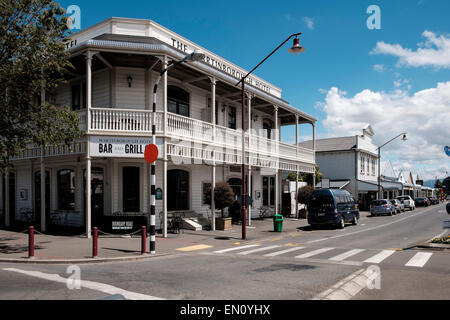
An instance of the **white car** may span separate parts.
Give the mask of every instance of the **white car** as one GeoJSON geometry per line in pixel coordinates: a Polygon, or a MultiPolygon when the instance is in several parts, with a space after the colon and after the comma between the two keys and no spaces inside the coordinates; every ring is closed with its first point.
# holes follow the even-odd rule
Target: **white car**
{"type": "Polygon", "coordinates": [[[398,196],[396,199],[400,201],[403,205],[404,204],[405,209],[408,208],[409,208],[410,211],[415,210],[415,203],[413,199],[409,196],[398,196]]]}

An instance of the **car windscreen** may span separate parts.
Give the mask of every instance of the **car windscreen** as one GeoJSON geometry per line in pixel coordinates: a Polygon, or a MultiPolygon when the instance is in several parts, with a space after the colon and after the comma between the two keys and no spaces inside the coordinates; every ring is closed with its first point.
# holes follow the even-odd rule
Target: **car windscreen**
{"type": "Polygon", "coordinates": [[[333,207],[334,205],[334,200],[330,193],[313,193],[310,198],[308,205],[310,208],[314,208],[333,207]]]}
{"type": "Polygon", "coordinates": [[[373,205],[378,206],[382,205],[387,204],[387,201],[383,200],[376,200],[372,202],[373,205]]]}

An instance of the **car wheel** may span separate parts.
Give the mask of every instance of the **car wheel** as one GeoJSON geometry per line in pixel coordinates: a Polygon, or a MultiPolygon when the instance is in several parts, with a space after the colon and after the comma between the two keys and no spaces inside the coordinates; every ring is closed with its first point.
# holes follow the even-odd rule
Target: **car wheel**
{"type": "Polygon", "coordinates": [[[355,215],[353,218],[352,223],[353,225],[357,225],[358,223],[358,217],[355,215]]]}
{"type": "Polygon", "coordinates": [[[340,229],[344,229],[345,227],[345,221],[343,217],[341,217],[341,219],[339,223],[338,224],[338,228],[340,229]]]}
{"type": "Polygon", "coordinates": [[[393,214],[391,210],[388,215],[390,216],[394,215],[393,214]]]}

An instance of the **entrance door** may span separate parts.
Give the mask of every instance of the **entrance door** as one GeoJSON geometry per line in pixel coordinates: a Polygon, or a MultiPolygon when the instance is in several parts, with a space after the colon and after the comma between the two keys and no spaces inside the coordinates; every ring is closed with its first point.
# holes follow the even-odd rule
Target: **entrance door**
{"type": "MultiPolygon", "coordinates": [[[[91,220],[92,226],[98,226],[101,224],[104,213],[104,172],[103,168],[96,167],[92,167],[91,170],[91,220]]],[[[84,169],[83,182],[83,208],[86,208],[85,196],[86,184],[86,169],[84,169]]]]}
{"type": "MultiPolygon", "coordinates": [[[[35,226],[40,229],[41,225],[41,171],[36,171],[34,177],[34,193],[35,197],[34,206],[34,218],[35,226]]],[[[45,171],[45,211],[47,226],[49,221],[50,207],[50,175],[49,171],[45,171]]]]}
{"type": "Polygon", "coordinates": [[[267,177],[263,177],[263,206],[274,206],[275,204],[275,177],[269,177],[265,176],[267,177]]]}
{"type": "Polygon", "coordinates": [[[168,190],[167,194],[168,200],[168,211],[174,211],[189,210],[189,172],[182,170],[170,170],[167,172],[168,186],[168,190]]]}
{"type": "Polygon", "coordinates": [[[140,213],[140,167],[123,167],[122,176],[122,180],[123,184],[122,186],[123,202],[123,212],[127,212],[140,213]]]}
{"type": "Polygon", "coordinates": [[[10,222],[10,226],[13,226],[15,223],[16,203],[16,176],[14,172],[10,172],[9,175],[9,210],[10,222]]]}

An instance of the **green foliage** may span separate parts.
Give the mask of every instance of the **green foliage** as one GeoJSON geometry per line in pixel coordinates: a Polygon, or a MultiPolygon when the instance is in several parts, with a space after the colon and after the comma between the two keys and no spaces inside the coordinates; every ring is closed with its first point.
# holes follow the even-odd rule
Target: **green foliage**
{"type": "MultiPolygon", "coordinates": [[[[296,181],[296,174],[291,172],[292,173],[290,173],[286,176],[286,180],[292,181],[296,181]]],[[[299,174],[298,179],[298,181],[303,181],[302,179],[302,175],[299,174]]]]}
{"type": "Polygon", "coordinates": [[[308,185],[300,188],[299,187],[298,194],[298,199],[297,197],[298,202],[303,204],[307,204],[311,194],[315,189],[314,187],[308,185]]]}
{"type": "MultiPolygon", "coordinates": [[[[313,176],[314,175],[305,173],[306,174],[300,174],[300,176],[302,180],[298,180],[306,182],[310,185],[314,184],[313,183],[313,176]]],[[[316,181],[315,179],[316,184],[320,182],[321,182],[323,176],[321,172],[319,172],[319,168],[316,164],[315,169],[316,181]]],[[[295,177],[294,180],[295,182],[295,177]]]]}
{"type": "Polygon", "coordinates": [[[57,108],[49,103],[41,104],[41,90],[45,90],[46,96],[65,81],[63,72],[71,67],[64,43],[67,39],[68,31],[63,9],[55,2],[48,0],[0,0],[0,109],[1,113],[0,122],[0,170],[10,165],[10,158],[31,144],[42,145],[64,143],[69,144],[81,135],[78,125],[78,118],[77,114],[65,108],[57,108]]]}
{"type": "Polygon", "coordinates": [[[440,181],[438,178],[435,182],[434,188],[438,188],[441,189],[443,185],[441,181],[440,181]]]}
{"type": "MultiPolygon", "coordinates": [[[[222,216],[223,218],[224,209],[230,206],[235,202],[234,198],[234,194],[232,189],[228,183],[220,182],[215,185],[214,191],[214,198],[215,208],[221,210],[222,216]]],[[[205,190],[204,199],[206,204],[211,205],[211,186],[205,190]]]]}

